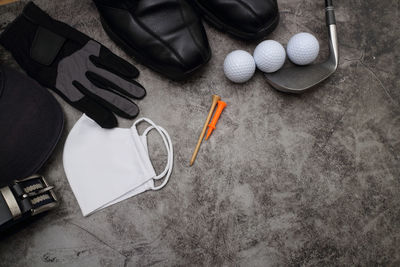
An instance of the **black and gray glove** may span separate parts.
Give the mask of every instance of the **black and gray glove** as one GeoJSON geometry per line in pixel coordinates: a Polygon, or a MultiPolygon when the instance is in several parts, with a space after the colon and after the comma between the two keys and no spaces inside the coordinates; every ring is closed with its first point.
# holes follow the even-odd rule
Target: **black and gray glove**
{"type": "Polygon", "coordinates": [[[139,75],[139,71],[133,66],[113,53],[108,49],[99,43],[64,23],[55,20],[30,1],[25,7],[22,14],[9,25],[0,37],[0,44],[10,51],[15,59],[26,72],[44,86],[52,89],[65,99],[70,104],[88,115],[104,128],[111,128],[117,126],[117,121],[112,112],[126,118],[135,118],[139,112],[138,106],[127,97],[142,99],[146,94],[145,88],[132,79],[139,75]]]}

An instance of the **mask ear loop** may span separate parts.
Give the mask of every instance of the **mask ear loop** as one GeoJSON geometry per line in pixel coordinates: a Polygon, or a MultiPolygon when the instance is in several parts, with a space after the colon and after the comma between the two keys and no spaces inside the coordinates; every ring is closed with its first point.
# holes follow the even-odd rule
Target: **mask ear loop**
{"type": "Polygon", "coordinates": [[[168,144],[170,153],[168,153],[168,158],[167,167],[168,171],[166,175],[161,176],[153,178],[157,180],[163,178],[161,177],[165,177],[163,182],[158,186],[151,188],[154,190],[158,190],[162,188],[167,184],[169,179],[172,172],[173,166],[173,151],[172,142],[169,135],[165,129],[159,126],[157,126],[165,136],[167,139],[168,144]]]}
{"type": "MultiPolygon", "coordinates": [[[[170,158],[169,156],[171,152],[169,151],[171,151],[170,147],[171,145],[166,143],[165,140],[163,140],[167,150],[168,157],[166,166],[164,170],[159,174],[152,179],[158,180],[162,178],[166,175],[167,172],[170,167],[170,158]]],[[[157,131],[157,128],[153,126],[150,126],[144,131],[143,136],[146,136],[147,139],[147,135],[151,130],[156,129],[157,131]]],[[[165,132],[161,133],[163,134],[160,133],[161,136],[165,135],[165,132]]]]}
{"type": "Polygon", "coordinates": [[[165,178],[163,182],[158,186],[151,188],[153,190],[158,190],[164,187],[167,183],[172,172],[173,164],[173,151],[172,142],[169,135],[165,129],[160,126],[156,126],[150,119],[145,118],[141,118],[134,123],[135,127],[139,122],[144,121],[148,122],[151,126],[147,128],[143,134],[145,136],[147,136],[148,132],[152,130],[153,129],[157,130],[161,136],[166,147],[168,155],[167,164],[165,170],[160,174],[153,178],[154,180],[158,180],[164,177],[165,175],[165,178]]]}

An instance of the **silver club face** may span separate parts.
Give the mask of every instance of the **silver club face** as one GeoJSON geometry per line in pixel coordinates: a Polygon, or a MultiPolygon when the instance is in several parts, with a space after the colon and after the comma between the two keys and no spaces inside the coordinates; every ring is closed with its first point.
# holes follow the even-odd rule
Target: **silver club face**
{"type": "MultiPolygon", "coordinates": [[[[273,73],[266,73],[265,76],[268,83],[276,89],[280,91],[292,93],[301,93],[311,88],[325,80],[335,72],[338,66],[339,55],[338,54],[338,45],[336,24],[333,23],[328,25],[329,35],[329,46],[330,54],[328,60],[322,63],[305,66],[296,66],[285,68],[273,73]]],[[[333,10],[333,6],[326,7],[326,16],[334,16],[333,10]]],[[[334,21],[334,18],[330,21],[334,21]]]]}

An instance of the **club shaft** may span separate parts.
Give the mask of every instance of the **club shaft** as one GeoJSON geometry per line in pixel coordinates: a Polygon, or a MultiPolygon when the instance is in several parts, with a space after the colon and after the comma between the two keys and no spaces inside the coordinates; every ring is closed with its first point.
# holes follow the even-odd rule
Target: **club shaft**
{"type": "Polygon", "coordinates": [[[325,0],[325,4],[326,8],[325,7],[326,17],[326,23],[328,27],[331,25],[336,25],[335,12],[334,13],[333,1],[331,0],[325,0]]]}

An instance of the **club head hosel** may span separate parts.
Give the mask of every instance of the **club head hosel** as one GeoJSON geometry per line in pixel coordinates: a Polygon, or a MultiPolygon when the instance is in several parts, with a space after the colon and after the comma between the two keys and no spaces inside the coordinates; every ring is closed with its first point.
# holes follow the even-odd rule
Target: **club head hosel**
{"type": "Polygon", "coordinates": [[[330,56],[330,60],[335,66],[335,70],[337,69],[339,62],[339,50],[338,46],[337,29],[336,25],[332,24],[333,25],[329,25],[329,40],[330,56]]]}

